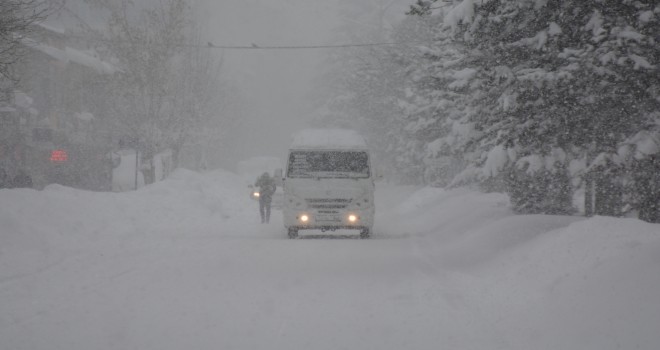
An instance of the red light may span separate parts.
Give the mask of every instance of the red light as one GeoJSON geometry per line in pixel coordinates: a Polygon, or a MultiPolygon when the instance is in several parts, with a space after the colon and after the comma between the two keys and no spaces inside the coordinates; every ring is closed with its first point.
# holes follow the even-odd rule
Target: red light
{"type": "Polygon", "coordinates": [[[53,150],[51,153],[50,161],[58,163],[59,162],[64,162],[68,161],[68,155],[66,151],[62,150],[53,150]]]}

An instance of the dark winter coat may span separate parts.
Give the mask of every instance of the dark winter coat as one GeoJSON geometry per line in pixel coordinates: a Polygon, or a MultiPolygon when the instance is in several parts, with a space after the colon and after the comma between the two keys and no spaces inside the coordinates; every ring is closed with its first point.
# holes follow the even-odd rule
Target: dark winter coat
{"type": "Polygon", "coordinates": [[[266,201],[270,202],[272,199],[272,197],[276,190],[276,186],[274,180],[267,174],[269,173],[265,173],[259,177],[254,186],[259,188],[260,197],[260,201],[266,201]]]}

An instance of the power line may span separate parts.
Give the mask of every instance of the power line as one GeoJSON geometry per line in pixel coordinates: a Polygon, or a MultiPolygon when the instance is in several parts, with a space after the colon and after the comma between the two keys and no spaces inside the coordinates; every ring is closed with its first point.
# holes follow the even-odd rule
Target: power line
{"type": "MultiPolygon", "coordinates": [[[[397,42],[382,42],[372,43],[350,44],[322,45],[300,45],[278,46],[271,46],[273,45],[264,46],[253,44],[249,46],[233,45],[218,45],[208,42],[206,47],[216,49],[225,49],[248,50],[280,50],[303,49],[314,49],[337,48],[364,47],[382,46],[405,45],[411,43],[397,42]]],[[[198,45],[186,45],[189,46],[200,46],[198,45]]]]}
{"type": "MultiPolygon", "coordinates": [[[[347,44],[308,45],[258,45],[253,43],[249,45],[218,45],[209,41],[206,45],[200,44],[187,44],[187,43],[175,45],[173,46],[182,47],[218,49],[239,50],[289,50],[312,49],[322,49],[341,48],[362,47],[391,46],[418,44],[424,44],[421,42],[375,42],[369,43],[347,44]]],[[[67,36],[80,39],[101,42],[129,42],[126,40],[116,40],[94,36],[69,33],[67,36]]]]}

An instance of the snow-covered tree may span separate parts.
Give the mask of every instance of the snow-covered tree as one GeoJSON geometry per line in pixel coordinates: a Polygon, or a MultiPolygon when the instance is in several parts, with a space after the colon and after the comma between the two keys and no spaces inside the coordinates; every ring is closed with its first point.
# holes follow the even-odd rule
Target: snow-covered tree
{"type": "MultiPolygon", "coordinates": [[[[404,146],[407,142],[400,137],[398,132],[405,124],[400,101],[403,96],[403,89],[405,78],[406,59],[405,50],[401,48],[384,46],[354,48],[333,52],[329,60],[329,68],[319,85],[323,86],[324,92],[319,94],[317,124],[344,127],[357,129],[366,136],[374,151],[378,166],[390,175],[398,174],[403,179],[403,171],[412,169],[411,165],[403,167],[400,161],[408,161],[410,157],[400,157],[397,149],[404,146]]],[[[389,36],[388,16],[387,11],[395,1],[389,0],[375,0],[371,1],[346,2],[342,5],[347,9],[342,17],[344,23],[338,32],[343,33],[342,41],[349,41],[357,43],[381,42],[386,41],[389,36]]]]}
{"type": "MultiPolygon", "coordinates": [[[[342,61],[345,71],[334,76],[341,81],[337,102],[348,111],[357,111],[365,127],[382,132],[394,147],[386,148],[400,171],[424,168],[448,159],[462,171],[452,180],[451,185],[477,181],[491,189],[507,189],[515,209],[522,212],[571,213],[574,190],[581,188],[586,191],[585,206],[602,215],[619,215],[627,202],[640,210],[659,200],[652,178],[660,148],[659,121],[660,6],[654,1],[612,1],[506,0],[492,1],[458,0],[448,1],[418,0],[409,12],[415,20],[405,19],[388,38],[409,45],[399,45],[342,61]],[[373,113],[371,106],[384,102],[385,109],[394,113],[373,113]]],[[[445,171],[443,175],[452,176],[454,171],[445,171]]]]}
{"type": "MultiPolygon", "coordinates": [[[[194,135],[199,137],[215,114],[217,109],[214,105],[218,84],[220,65],[201,41],[192,19],[188,2],[184,0],[169,0],[146,4],[140,10],[131,0],[90,0],[110,11],[107,39],[108,49],[116,59],[121,71],[113,81],[110,97],[113,101],[114,115],[110,127],[118,138],[128,139],[141,151],[143,160],[151,161],[156,153],[166,149],[172,150],[175,163],[182,148],[194,135]]],[[[146,176],[149,181],[153,176],[146,176]]]]}
{"type": "MultiPolygon", "coordinates": [[[[590,110],[594,119],[586,122],[590,144],[580,144],[586,150],[588,169],[595,169],[596,187],[612,187],[614,192],[605,194],[607,198],[617,199],[622,197],[622,185],[636,178],[637,183],[628,194],[632,205],[643,211],[649,204],[649,199],[635,200],[654,194],[652,189],[646,190],[640,184],[639,173],[647,171],[638,165],[645,162],[653,168],[653,158],[657,156],[660,137],[657,127],[660,104],[660,50],[658,46],[660,29],[660,5],[652,1],[634,2],[616,2],[596,5],[584,9],[585,19],[582,31],[584,46],[576,54],[583,54],[586,68],[590,75],[584,90],[591,92],[584,101],[585,109],[590,110]],[[655,153],[649,146],[655,144],[655,153]],[[616,178],[618,183],[612,183],[612,178],[616,178]]],[[[604,207],[605,214],[617,214],[619,203],[606,203],[604,207]]],[[[656,208],[660,197],[655,191],[656,208]]],[[[601,214],[598,210],[598,197],[596,197],[596,213],[601,214]]]]}
{"type": "MultiPolygon", "coordinates": [[[[409,17],[400,27],[406,34],[411,31],[404,26],[407,20],[418,24],[413,38],[399,37],[395,39],[414,43],[412,59],[408,61],[409,83],[406,89],[405,108],[405,117],[408,123],[405,128],[411,138],[421,143],[419,156],[426,169],[425,174],[425,182],[437,185],[446,185],[463,166],[465,160],[470,158],[471,142],[478,134],[469,120],[469,116],[476,112],[468,102],[472,97],[479,95],[480,80],[477,75],[477,71],[469,67],[468,53],[464,46],[453,41],[449,32],[443,25],[443,16],[445,8],[439,8],[439,13],[434,15],[427,11],[421,11],[419,17],[409,17]]],[[[411,13],[417,13],[414,7],[411,13]]]]}
{"type": "Polygon", "coordinates": [[[483,95],[474,97],[472,104],[481,108],[471,119],[483,134],[479,141],[482,156],[476,159],[476,166],[493,175],[492,166],[510,171],[510,192],[518,209],[543,212],[560,210],[554,204],[549,206],[537,203],[556,203],[559,195],[564,206],[570,205],[567,172],[572,161],[583,160],[586,168],[573,167],[574,175],[590,173],[594,170],[601,174],[619,163],[616,156],[619,144],[648,124],[648,112],[657,109],[657,100],[652,96],[657,84],[657,55],[655,13],[658,6],[650,2],[592,2],[530,1],[459,1],[445,17],[445,24],[451,26],[457,42],[461,42],[483,60],[475,60],[477,74],[487,78],[483,95]],[[539,189],[548,198],[541,200],[532,196],[525,198],[530,192],[520,186],[539,189]],[[501,157],[498,152],[491,152],[496,146],[507,151],[508,157],[501,157]]]}
{"type": "Polygon", "coordinates": [[[43,19],[56,7],[45,0],[2,0],[0,3],[0,78],[15,80],[18,78],[11,72],[11,66],[20,60],[26,44],[22,41],[24,37],[30,30],[32,24],[43,19]]]}

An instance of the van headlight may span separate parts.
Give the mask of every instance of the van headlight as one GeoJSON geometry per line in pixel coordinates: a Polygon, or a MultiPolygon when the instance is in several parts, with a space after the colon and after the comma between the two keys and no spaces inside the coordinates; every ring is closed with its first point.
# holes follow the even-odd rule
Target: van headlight
{"type": "Polygon", "coordinates": [[[299,216],[299,220],[303,223],[305,223],[309,222],[309,216],[306,214],[302,214],[299,216]]]}
{"type": "Polygon", "coordinates": [[[349,214],[347,218],[350,223],[356,223],[358,220],[359,219],[357,215],[353,214],[349,214]]]}

